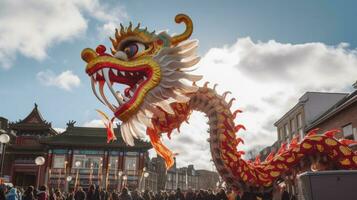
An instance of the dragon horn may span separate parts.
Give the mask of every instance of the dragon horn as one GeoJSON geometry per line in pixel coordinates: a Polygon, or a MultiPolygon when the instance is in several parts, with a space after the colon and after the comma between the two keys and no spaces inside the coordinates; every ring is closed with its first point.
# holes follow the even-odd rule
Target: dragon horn
{"type": "Polygon", "coordinates": [[[175,22],[178,23],[184,22],[186,26],[185,32],[181,34],[173,37],[171,39],[171,44],[174,45],[178,44],[178,43],[183,41],[189,38],[191,35],[193,31],[193,24],[191,18],[184,14],[177,14],[175,18],[175,22]]]}

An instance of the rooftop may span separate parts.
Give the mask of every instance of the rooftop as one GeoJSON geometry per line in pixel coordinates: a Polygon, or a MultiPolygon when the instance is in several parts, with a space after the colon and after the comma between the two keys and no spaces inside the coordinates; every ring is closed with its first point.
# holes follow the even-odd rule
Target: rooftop
{"type": "Polygon", "coordinates": [[[73,124],[69,123],[66,130],[61,134],[49,137],[44,138],[40,140],[40,143],[49,145],[54,146],[89,147],[104,148],[111,148],[134,149],[138,149],[138,148],[146,150],[153,148],[149,142],[136,139],[134,140],[135,146],[128,146],[124,141],[121,135],[120,128],[115,128],[114,132],[118,140],[108,143],[107,142],[107,132],[106,128],[84,127],[77,127],[73,124]]]}

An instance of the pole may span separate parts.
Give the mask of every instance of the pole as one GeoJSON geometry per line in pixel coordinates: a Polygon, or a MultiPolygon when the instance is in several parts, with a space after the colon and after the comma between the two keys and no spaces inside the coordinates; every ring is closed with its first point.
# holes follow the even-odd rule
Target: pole
{"type": "Polygon", "coordinates": [[[93,168],[93,164],[92,162],[90,167],[90,171],[89,182],[91,186],[92,184],[92,180],[93,168]]]}
{"type": "Polygon", "coordinates": [[[119,178],[117,188],[118,192],[122,191],[121,190],[121,176],[119,176],[119,178]]]}
{"type": "Polygon", "coordinates": [[[3,177],[3,173],[4,163],[5,157],[6,143],[2,143],[2,149],[1,162],[0,177],[3,177]]]}
{"type": "Polygon", "coordinates": [[[76,177],[75,182],[75,186],[74,184],[75,190],[79,184],[78,183],[79,169],[77,169],[76,177]]]}
{"type": "Polygon", "coordinates": [[[57,186],[58,191],[60,187],[60,182],[61,182],[60,180],[61,176],[61,170],[59,167],[59,173],[57,183],[58,185],[57,186]]]}
{"type": "Polygon", "coordinates": [[[49,170],[47,182],[47,185],[51,185],[51,167],[49,170]]]}
{"type": "Polygon", "coordinates": [[[38,165],[38,169],[37,178],[37,188],[39,188],[40,174],[40,169],[41,165],[38,165]]]}

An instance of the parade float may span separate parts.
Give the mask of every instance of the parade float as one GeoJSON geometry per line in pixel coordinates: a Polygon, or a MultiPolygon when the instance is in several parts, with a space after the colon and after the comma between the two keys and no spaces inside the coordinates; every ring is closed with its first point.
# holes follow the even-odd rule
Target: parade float
{"type": "MultiPolygon", "coordinates": [[[[121,122],[121,136],[128,145],[134,145],[134,138],[142,138],[148,136],[156,152],[165,159],[167,169],[174,164],[174,154],[162,143],[161,138],[165,135],[170,138],[170,135],[174,129],[179,129],[181,124],[188,121],[192,111],[199,111],[205,113],[209,120],[209,139],[211,155],[219,174],[228,185],[236,190],[262,193],[271,191],[275,183],[287,177],[295,177],[301,172],[309,170],[317,171],[324,170],[348,170],[357,169],[357,154],[348,147],[355,141],[347,140],[339,140],[334,137],[338,130],[332,130],[321,134],[316,130],[310,131],[302,140],[296,137],[291,140],[290,144],[283,144],[278,151],[271,153],[263,162],[258,158],[254,161],[242,159],[243,151],[238,150],[238,145],[245,143],[236,133],[246,128],[240,124],[235,124],[236,118],[241,112],[240,110],[231,110],[234,99],[226,100],[228,92],[219,95],[215,90],[216,84],[211,88],[207,82],[202,84],[196,83],[203,78],[202,76],[192,74],[192,67],[199,62],[199,58],[196,54],[198,46],[198,41],[189,39],[193,31],[193,25],[191,19],[182,13],[175,17],[176,23],[184,23],[187,29],[181,34],[171,36],[166,32],[154,33],[138,25],[134,27],[130,23],[128,27],[121,27],[115,30],[115,36],[111,38],[112,46],[109,53],[103,45],[99,45],[95,50],[87,48],[82,51],[82,59],[87,63],[86,72],[91,80],[93,92],[98,99],[112,111],[114,117],[110,118],[103,112],[99,111],[105,120],[108,134],[108,142],[116,139],[113,130],[113,120],[117,117],[121,122]],[[109,95],[115,100],[111,102],[109,95]]],[[[235,84],[244,84],[237,81],[235,84]]]]}

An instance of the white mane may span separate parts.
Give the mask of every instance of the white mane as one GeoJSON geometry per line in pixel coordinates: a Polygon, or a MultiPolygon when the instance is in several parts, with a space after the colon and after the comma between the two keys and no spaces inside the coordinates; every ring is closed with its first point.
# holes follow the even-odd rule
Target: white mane
{"type": "Polygon", "coordinates": [[[192,83],[200,80],[203,76],[194,75],[187,73],[194,70],[190,69],[190,68],[199,62],[200,58],[195,54],[198,46],[198,40],[189,40],[183,42],[172,48],[163,48],[153,59],[159,64],[161,71],[161,80],[158,86],[149,91],[145,97],[143,102],[136,114],[131,117],[126,121],[122,123],[120,127],[122,136],[125,142],[129,145],[134,146],[134,138],[143,138],[146,134],[146,127],[153,127],[151,121],[152,115],[159,116],[163,114],[158,107],[170,114],[175,114],[170,105],[173,102],[185,103],[189,101],[189,98],[185,95],[188,93],[196,92],[199,88],[192,83]]]}

